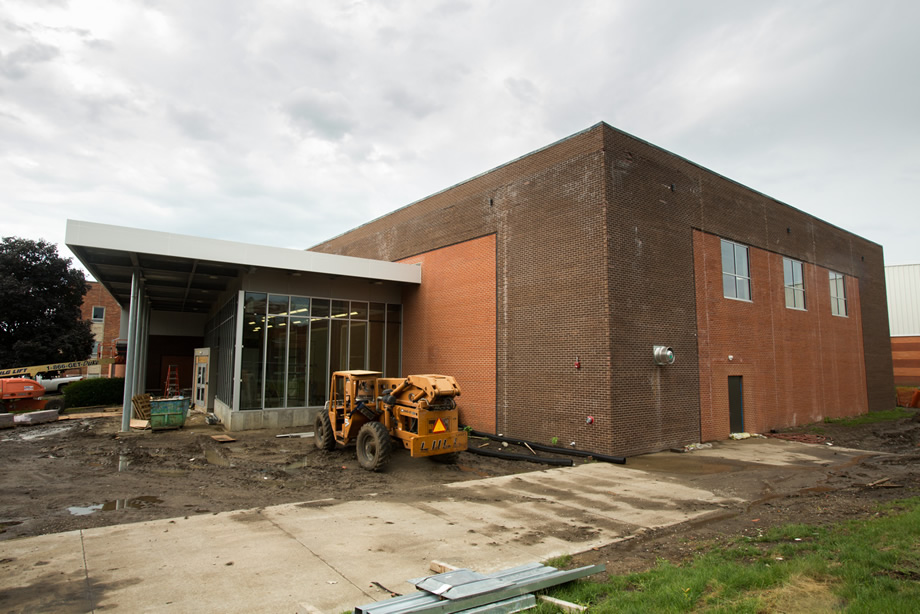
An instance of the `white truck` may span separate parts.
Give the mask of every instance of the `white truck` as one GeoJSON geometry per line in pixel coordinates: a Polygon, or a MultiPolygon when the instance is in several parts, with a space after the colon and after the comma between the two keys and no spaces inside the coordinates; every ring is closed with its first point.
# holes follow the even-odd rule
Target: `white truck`
{"type": "Polygon", "coordinates": [[[73,382],[85,379],[82,375],[45,378],[45,374],[40,374],[35,377],[35,381],[41,384],[44,389],[46,394],[57,393],[61,393],[64,387],[73,382]]]}

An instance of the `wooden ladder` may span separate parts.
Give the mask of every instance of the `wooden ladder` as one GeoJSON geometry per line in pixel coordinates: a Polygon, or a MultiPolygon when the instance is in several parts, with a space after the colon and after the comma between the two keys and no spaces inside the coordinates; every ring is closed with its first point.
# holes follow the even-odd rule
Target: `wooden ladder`
{"type": "Polygon", "coordinates": [[[169,365],[167,378],[165,383],[164,392],[164,396],[167,397],[178,396],[179,392],[178,365],[169,365]]]}

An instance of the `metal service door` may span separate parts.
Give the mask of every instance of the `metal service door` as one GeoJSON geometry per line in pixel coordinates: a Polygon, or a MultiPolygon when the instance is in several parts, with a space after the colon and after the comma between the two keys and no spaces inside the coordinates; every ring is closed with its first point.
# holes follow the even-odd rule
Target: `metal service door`
{"type": "Polygon", "coordinates": [[[729,415],[730,421],[730,433],[744,432],[743,407],[743,376],[728,376],[729,415]]]}

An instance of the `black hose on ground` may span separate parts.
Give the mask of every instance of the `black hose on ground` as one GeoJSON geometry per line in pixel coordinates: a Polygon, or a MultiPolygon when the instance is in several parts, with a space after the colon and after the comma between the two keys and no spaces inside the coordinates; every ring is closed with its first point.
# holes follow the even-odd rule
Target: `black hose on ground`
{"type": "Polygon", "coordinates": [[[619,457],[579,450],[551,446],[543,444],[481,432],[473,430],[469,434],[472,436],[483,437],[497,441],[511,443],[518,445],[525,445],[535,450],[579,457],[590,457],[598,461],[619,464],[626,464],[626,457],[619,457]]]}
{"type": "Polygon", "coordinates": [[[493,457],[508,460],[519,460],[558,466],[573,466],[575,462],[570,459],[563,459],[540,457],[527,455],[473,448],[467,448],[467,452],[484,456],[493,457]]]}

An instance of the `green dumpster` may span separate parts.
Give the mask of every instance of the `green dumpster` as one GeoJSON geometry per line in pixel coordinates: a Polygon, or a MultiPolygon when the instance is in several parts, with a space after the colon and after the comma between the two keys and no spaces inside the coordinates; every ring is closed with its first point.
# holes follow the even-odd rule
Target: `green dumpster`
{"type": "Polygon", "coordinates": [[[160,399],[151,399],[150,418],[150,429],[155,430],[177,429],[183,426],[186,418],[189,406],[189,401],[187,397],[180,396],[160,399]]]}

